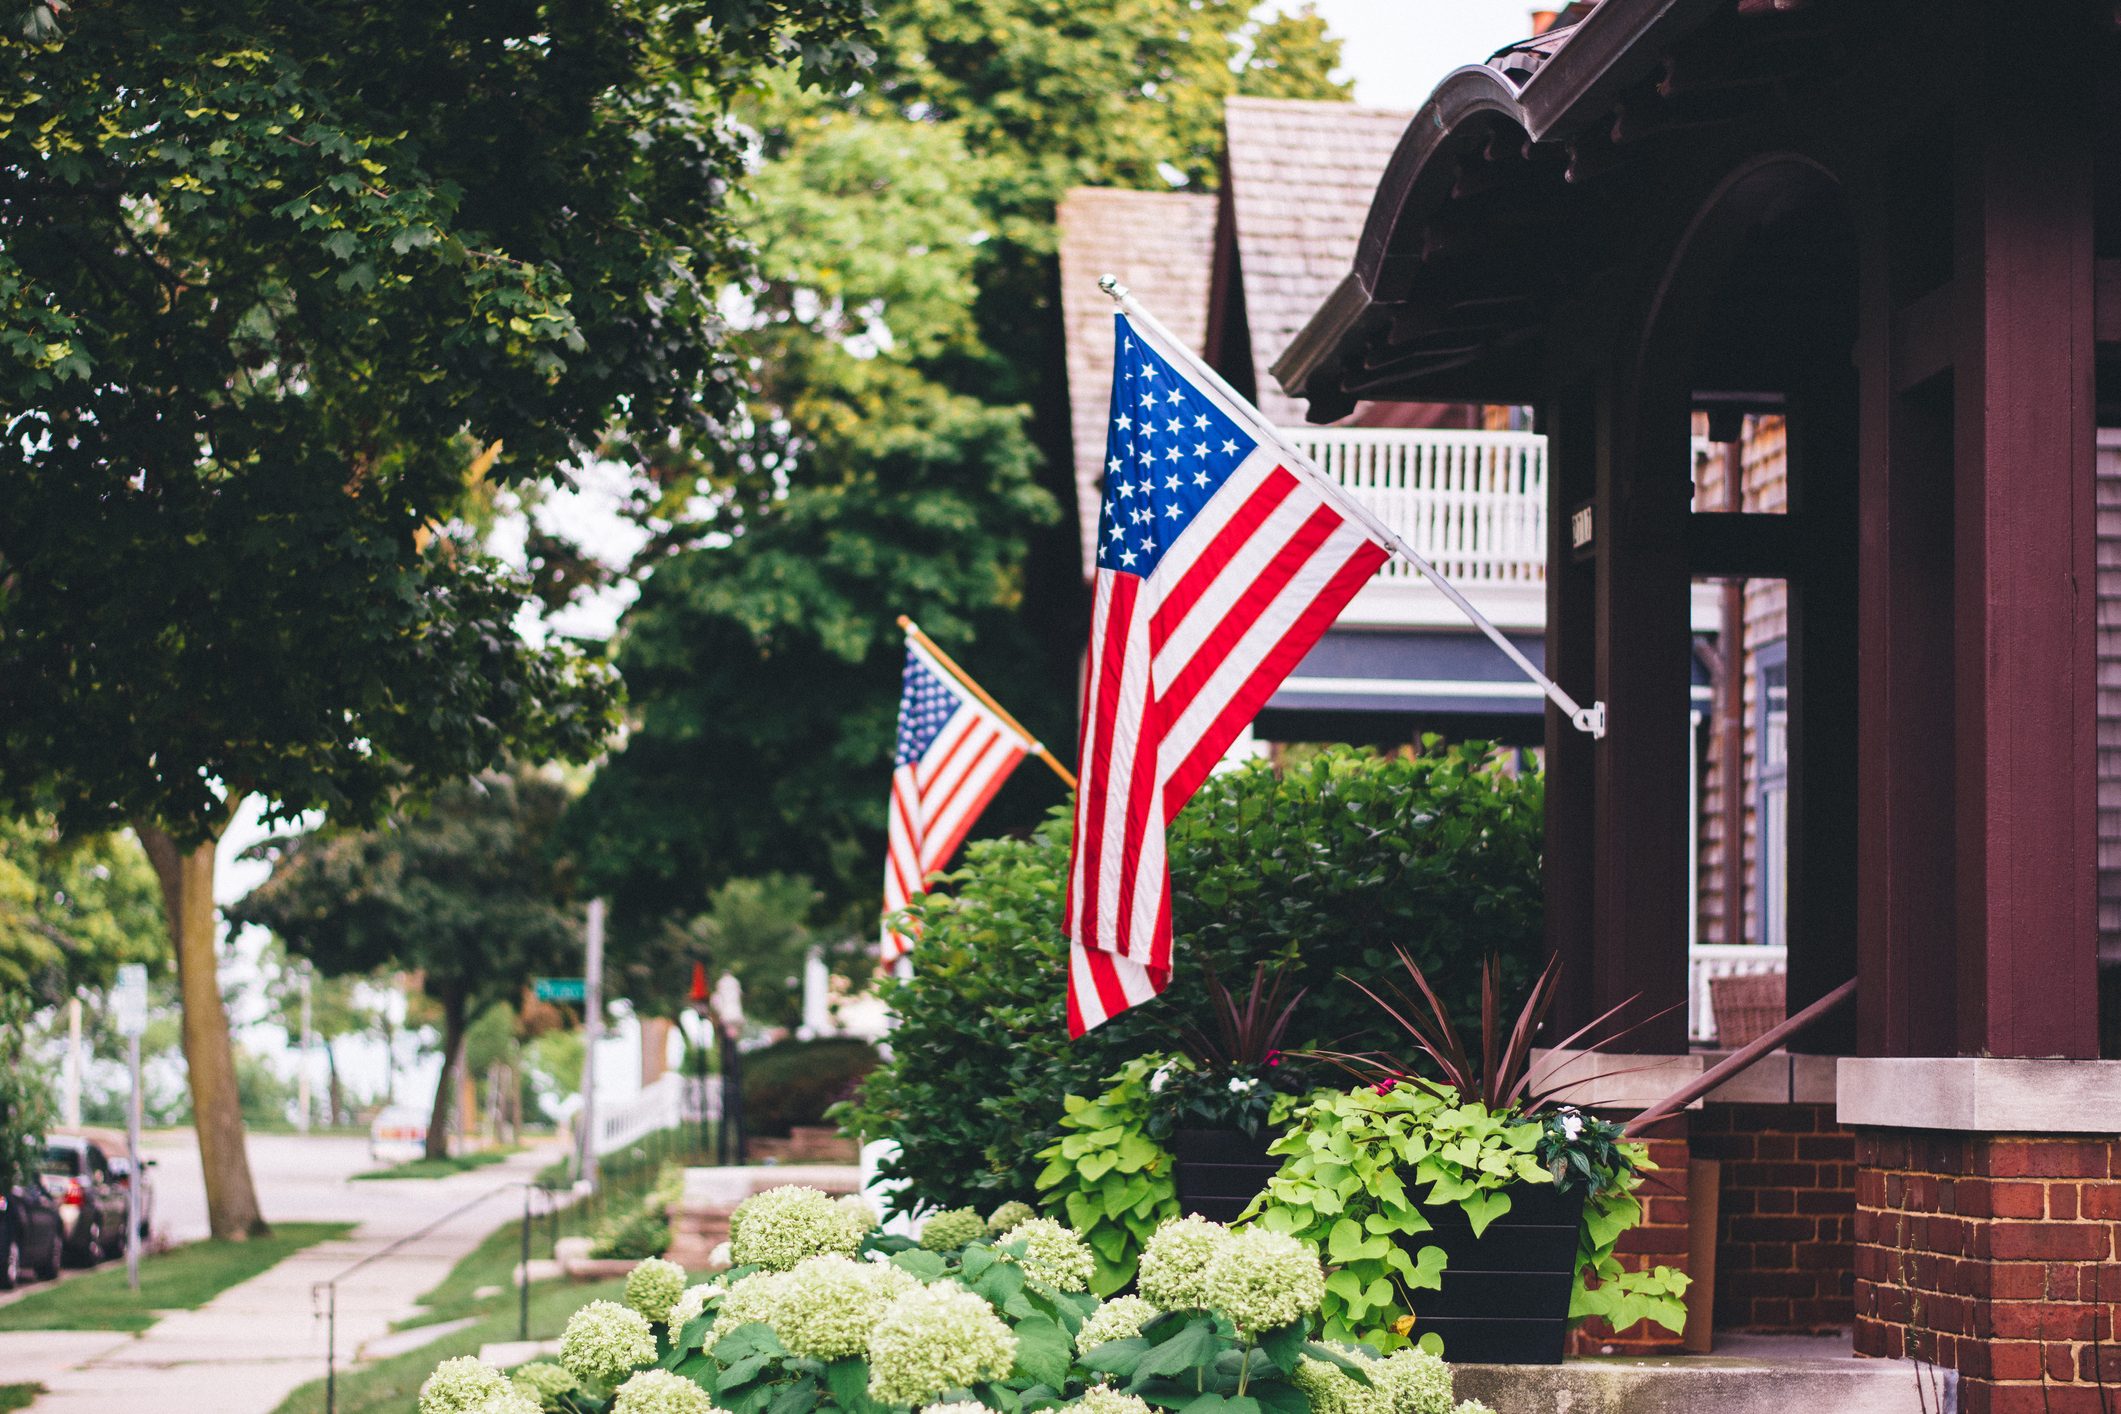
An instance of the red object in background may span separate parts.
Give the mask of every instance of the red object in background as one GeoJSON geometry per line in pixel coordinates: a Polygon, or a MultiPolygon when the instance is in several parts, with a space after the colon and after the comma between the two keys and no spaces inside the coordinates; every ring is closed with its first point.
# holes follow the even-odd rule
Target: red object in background
{"type": "Polygon", "coordinates": [[[698,961],[694,962],[689,1000],[696,1003],[703,1003],[709,998],[709,991],[704,964],[698,961]]]}

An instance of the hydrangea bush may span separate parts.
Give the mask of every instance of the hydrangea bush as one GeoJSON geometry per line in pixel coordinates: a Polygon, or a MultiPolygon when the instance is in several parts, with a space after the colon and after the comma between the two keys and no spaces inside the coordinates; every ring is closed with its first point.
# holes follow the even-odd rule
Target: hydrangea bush
{"type": "Polygon", "coordinates": [[[643,1262],[627,1280],[626,1302],[590,1301],[566,1323],[556,1364],[532,1364],[510,1376],[475,1359],[443,1361],[421,1391],[420,1414],[710,1414],[1194,1414],[1454,1414],[1448,1367],[1424,1351],[1386,1357],[1314,1340],[1326,1280],[1314,1248],[1268,1228],[1236,1231],[1196,1218],[1170,1221],[1147,1241],[1140,1293],[1101,1300],[1086,1289],[1095,1263],[1077,1232],[1056,1220],[1009,1213],[1006,1225],[970,1214],[979,1233],[942,1252],[868,1226],[850,1243],[853,1209],[812,1190],[783,1187],[748,1199],[732,1220],[732,1245],[752,1259],[712,1281],[689,1286],[683,1268],[658,1258],[643,1262]]]}

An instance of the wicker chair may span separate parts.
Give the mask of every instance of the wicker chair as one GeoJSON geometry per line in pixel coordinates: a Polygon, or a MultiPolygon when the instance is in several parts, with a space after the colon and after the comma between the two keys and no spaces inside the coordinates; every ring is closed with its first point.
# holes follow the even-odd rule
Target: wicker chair
{"type": "Polygon", "coordinates": [[[1718,1045],[1725,1049],[1736,1049],[1750,1043],[1785,1019],[1787,1012],[1786,976],[1781,973],[1760,973],[1710,977],[1709,982],[1711,1007],[1716,1025],[1718,1045]]]}

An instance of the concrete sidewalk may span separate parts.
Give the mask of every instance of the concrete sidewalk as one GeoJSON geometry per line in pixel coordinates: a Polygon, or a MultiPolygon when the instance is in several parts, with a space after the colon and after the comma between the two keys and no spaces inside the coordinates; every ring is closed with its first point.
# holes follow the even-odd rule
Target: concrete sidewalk
{"type": "Polygon", "coordinates": [[[324,1374],[328,1323],[313,1287],[465,1204],[468,1210],[341,1282],[336,1307],[337,1364],[342,1371],[354,1364],[364,1343],[385,1336],[391,1323],[415,1312],[418,1297],[432,1288],[495,1227],[522,1209],[520,1185],[561,1151],[544,1144],[493,1166],[439,1179],[345,1184],[337,1217],[361,1223],[350,1238],[311,1246],[194,1311],[170,1313],[140,1335],[103,1332],[0,1333],[0,1368],[7,1382],[42,1382],[49,1391],[31,1406],[32,1414],[105,1414],[124,1409],[150,1409],[156,1414],[270,1414],[293,1389],[324,1374]]]}

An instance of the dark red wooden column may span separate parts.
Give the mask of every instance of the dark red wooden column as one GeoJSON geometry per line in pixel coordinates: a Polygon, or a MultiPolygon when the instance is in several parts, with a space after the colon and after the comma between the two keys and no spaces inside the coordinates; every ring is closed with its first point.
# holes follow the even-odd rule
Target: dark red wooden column
{"type": "MultiPolygon", "coordinates": [[[[1596,850],[1595,818],[1597,743],[1575,728],[1551,702],[1546,713],[1544,880],[1546,945],[1563,960],[1563,981],[1551,1032],[1557,1036],[1569,1034],[1593,1019],[1593,914],[1596,850]]],[[[1585,704],[1596,698],[1595,565],[1572,546],[1571,511],[1592,500],[1596,487],[1598,399],[1589,386],[1578,385],[1540,409],[1541,427],[1548,439],[1548,514],[1546,670],[1565,689],[1585,704]]]]}
{"type": "Polygon", "coordinates": [[[1954,307],[1954,530],[1957,1047],[1963,1054],[2096,1056],[2095,898],[2093,77],[2076,7],[2009,7],[1967,3],[1956,18],[1963,43],[1955,138],[1954,307]]]}
{"type": "Polygon", "coordinates": [[[1690,504],[1690,399],[1679,381],[1641,386],[1616,378],[1618,386],[1597,430],[1595,659],[1597,691],[1608,707],[1607,736],[1595,746],[1595,899],[1592,925],[1593,1005],[1600,1011],[1633,1000],[1628,1020],[1663,1014],[1626,1037],[1619,1048],[1639,1053],[1682,1054],[1686,1051],[1687,915],[1692,903],[1688,876],[1690,635],[1687,524],[1690,504]]]}

